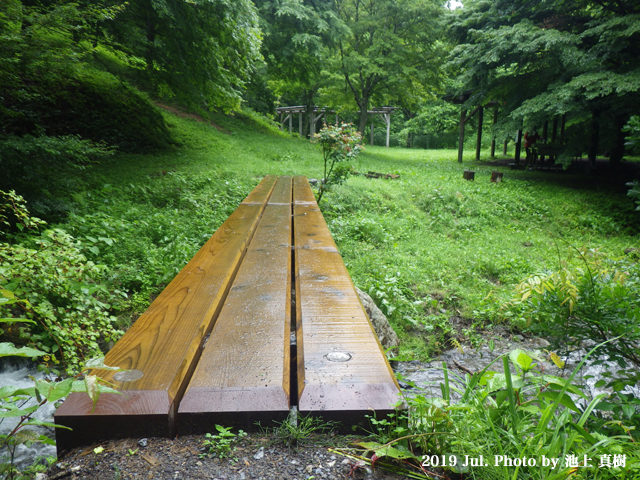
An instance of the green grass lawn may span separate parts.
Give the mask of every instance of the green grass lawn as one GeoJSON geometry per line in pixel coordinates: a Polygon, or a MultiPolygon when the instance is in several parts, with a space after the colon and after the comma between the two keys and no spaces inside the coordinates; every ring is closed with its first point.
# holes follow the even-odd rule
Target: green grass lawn
{"type": "MultiPolygon", "coordinates": [[[[367,146],[363,154],[353,163],[354,170],[400,174],[400,179],[388,180],[354,176],[327,192],[320,206],[356,285],[370,293],[390,318],[403,342],[402,357],[426,359],[450,340],[479,342],[473,328],[497,322],[510,322],[522,326],[502,304],[513,297],[513,287],[528,275],[556,268],[571,255],[574,247],[589,246],[614,257],[623,256],[626,248],[638,246],[639,216],[620,183],[590,181],[586,189],[584,177],[563,173],[517,171],[473,164],[474,151],[467,149],[464,164],[457,163],[455,150],[416,150],[367,146]],[[468,330],[455,331],[449,321],[450,316],[463,317],[468,330]],[[502,184],[489,182],[494,168],[505,172],[502,184]],[[476,171],[474,182],[464,180],[461,173],[468,167],[476,171]]],[[[110,280],[130,294],[125,317],[133,317],[145,308],[153,294],[174,276],[265,174],[305,176],[318,179],[323,169],[320,149],[308,141],[277,132],[272,124],[248,114],[211,117],[219,129],[208,124],[164,113],[172,134],[182,146],[144,155],[116,155],[91,170],[85,191],[73,195],[78,205],[65,228],[85,242],[89,258],[110,266],[110,280]]]]}

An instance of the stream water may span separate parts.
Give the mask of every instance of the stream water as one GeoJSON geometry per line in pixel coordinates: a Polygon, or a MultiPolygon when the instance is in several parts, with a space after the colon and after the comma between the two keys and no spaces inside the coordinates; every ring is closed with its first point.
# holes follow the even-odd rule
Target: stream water
{"type": "MultiPolygon", "coordinates": [[[[516,337],[505,338],[497,334],[494,338],[494,347],[492,351],[487,344],[478,350],[468,349],[461,351],[455,349],[446,351],[435,360],[426,364],[415,361],[394,363],[394,370],[401,378],[400,382],[407,395],[423,394],[431,397],[441,396],[440,384],[444,381],[442,362],[446,362],[450,381],[460,386],[466,373],[480,371],[493,362],[491,369],[499,372],[502,368],[502,362],[495,359],[517,348],[536,353],[542,358],[549,356],[543,351],[549,345],[544,339],[516,337]],[[413,382],[417,388],[408,388],[407,382],[413,382]]],[[[27,388],[33,385],[33,381],[28,376],[41,377],[31,362],[5,358],[0,364],[0,386],[13,385],[27,388]]],[[[618,371],[618,366],[613,362],[607,362],[601,365],[595,365],[591,362],[586,364],[575,379],[585,385],[585,392],[592,397],[604,391],[595,387],[596,382],[601,378],[604,371],[618,371]],[[594,378],[586,378],[591,374],[594,378]]],[[[19,445],[14,460],[21,469],[32,465],[36,458],[56,455],[55,447],[34,442],[31,446],[19,445]]],[[[553,375],[568,377],[586,352],[582,349],[563,357],[567,365],[563,372],[552,363],[544,362],[545,373],[553,375]]],[[[53,405],[46,404],[36,412],[34,417],[40,420],[52,422],[55,409],[53,405]]],[[[0,419],[0,434],[6,434],[16,426],[17,418],[0,419]]],[[[640,385],[628,389],[627,393],[640,397],[640,385]]],[[[55,433],[50,429],[38,430],[53,439],[55,433]]],[[[5,457],[7,453],[6,449],[0,452],[0,457],[5,457]]],[[[452,391],[452,399],[457,398],[456,394],[452,391]]]]}
{"type": "MultiPolygon", "coordinates": [[[[28,377],[42,378],[42,374],[36,370],[35,365],[28,360],[3,358],[0,364],[0,387],[11,385],[23,388],[33,387],[33,380],[28,377]]],[[[21,469],[31,466],[36,459],[49,456],[56,456],[56,447],[36,442],[29,446],[23,444],[16,447],[14,461],[21,469]]],[[[54,405],[47,403],[38,409],[32,417],[38,420],[52,422],[55,410],[54,405]]],[[[13,430],[20,418],[8,418],[0,418],[0,434],[7,434],[13,430]]],[[[26,427],[49,437],[54,439],[54,433],[52,429],[37,427],[26,427]]],[[[5,449],[0,450],[0,461],[4,462],[8,461],[9,452],[5,449]]],[[[22,408],[36,404],[35,397],[24,404],[20,405],[22,408]]]]}

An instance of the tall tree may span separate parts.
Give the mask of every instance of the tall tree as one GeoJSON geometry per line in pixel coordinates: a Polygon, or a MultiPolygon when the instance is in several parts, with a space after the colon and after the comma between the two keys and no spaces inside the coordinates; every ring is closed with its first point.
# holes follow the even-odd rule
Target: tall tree
{"type": "Polygon", "coordinates": [[[440,80],[440,58],[444,49],[439,40],[442,36],[441,21],[444,10],[443,4],[434,0],[333,0],[335,10],[346,27],[343,34],[334,42],[337,53],[335,68],[343,76],[345,88],[349,91],[359,111],[359,131],[363,132],[367,122],[367,112],[374,102],[383,104],[390,101],[416,102],[412,95],[418,93],[426,85],[436,86],[440,80]]]}
{"type": "Polygon", "coordinates": [[[568,145],[569,155],[587,152],[592,163],[598,151],[609,150],[612,160],[621,160],[624,138],[621,129],[640,102],[640,3],[630,0],[598,0],[534,2],[469,0],[453,27],[461,43],[453,53],[453,63],[463,72],[460,78],[463,89],[474,89],[475,94],[469,102],[477,104],[490,100],[499,100],[510,114],[508,118],[503,117],[502,124],[514,130],[523,124],[537,125],[554,116],[570,114],[574,131],[573,142],[568,145]]]}
{"type": "Polygon", "coordinates": [[[260,57],[260,35],[257,13],[251,0],[130,0],[116,22],[104,22],[105,32],[104,41],[117,52],[124,53],[129,64],[136,67],[142,67],[158,93],[168,96],[175,96],[186,102],[204,107],[230,109],[240,106],[242,90],[260,57]]]}
{"type": "Polygon", "coordinates": [[[254,0],[260,15],[260,25],[264,35],[262,46],[262,53],[267,66],[267,73],[270,85],[278,96],[286,103],[292,102],[303,104],[309,107],[315,104],[318,92],[323,84],[322,70],[330,54],[328,47],[339,23],[330,3],[311,0],[254,0]]]}

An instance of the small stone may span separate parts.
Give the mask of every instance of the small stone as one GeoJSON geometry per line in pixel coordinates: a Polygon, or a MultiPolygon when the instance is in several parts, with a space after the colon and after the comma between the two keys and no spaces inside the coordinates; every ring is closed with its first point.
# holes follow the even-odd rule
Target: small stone
{"type": "Polygon", "coordinates": [[[335,465],[336,461],[335,460],[331,460],[333,461],[327,463],[327,467],[331,468],[332,467],[335,465]]]}
{"type": "Polygon", "coordinates": [[[196,464],[197,466],[201,466],[204,464],[200,461],[197,461],[196,464]]]}
{"type": "Polygon", "coordinates": [[[146,438],[142,438],[137,442],[140,447],[144,447],[143,448],[148,446],[148,439],[146,438]]]}
{"type": "Polygon", "coordinates": [[[35,480],[47,480],[48,476],[47,474],[43,473],[37,473],[35,477],[35,480]]]}
{"type": "Polygon", "coordinates": [[[312,465],[308,465],[305,469],[306,472],[310,474],[313,472],[313,467],[312,465]]]}
{"type": "Polygon", "coordinates": [[[521,335],[515,335],[514,338],[515,339],[518,341],[522,342],[524,341],[524,337],[521,335]]]}
{"type": "Polygon", "coordinates": [[[547,348],[550,346],[550,342],[542,338],[538,338],[540,337],[534,339],[534,343],[541,348],[547,348]]]}
{"type": "Polygon", "coordinates": [[[350,460],[346,458],[340,463],[344,465],[348,465],[352,462],[348,461],[350,460]]]}
{"type": "Polygon", "coordinates": [[[289,463],[292,465],[299,465],[299,462],[298,461],[294,459],[295,460],[293,460],[289,463]]]}
{"type": "Polygon", "coordinates": [[[260,447],[258,451],[254,454],[253,458],[256,460],[261,460],[264,456],[264,447],[260,447]]]}
{"type": "Polygon", "coordinates": [[[245,480],[246,478],[245,473],[242,471],[240,471],[238,476],[238,480],[245,480]]]}

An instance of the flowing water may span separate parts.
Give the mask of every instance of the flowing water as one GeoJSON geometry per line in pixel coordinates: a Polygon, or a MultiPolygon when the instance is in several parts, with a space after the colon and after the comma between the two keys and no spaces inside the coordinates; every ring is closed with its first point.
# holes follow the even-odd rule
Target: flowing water
{"type": "MultiPolygon", "coordinates": [[[[28,377],[43,378],[42,374],[36,370],[35,364],[27,360],[3,358],[0,364],[0,388],[6,386],[16,386],[22,388],[33,387],[34,381],[28,377]]],[[[36,459],[48,456],[56,456],[56,447],[36,442],[29,446],[25,445],[17,445],[15,452],[14,462],[22,469],[32,465],[36,459]]],[[[53,404],[46,403],[35,412],[33,418],[42,421],[52,422],[55,409],[53,404]]],[[[13,430],[18,422],[19,418],[0,418],[0,434],[7,434],[13,430]]],[[[54,433],[52,429],[40,427],[25,427],[46,435],[50,438],[54,438],[54,433]]],[[[2,462],[8,461],[9,452],[4,448],[0,453],[0,458],[2,462]]],[[[23,408],[37,404],[33,397],[24,404],[18,405],[23,408]]]]}
{"type": "MultiPolygon", "coordinates": [[[[463,388],[465,375],[478,372],[491,365],[488,370],[503,372],[502,360],[498,358],[518,348],[530,353],[544,361],[536,361],[545,374],[568,378],[587,353],[587,349],[576,350],[561,356],[566,368],[560,369],[548,359],[549,355],[546,350],[549,344],[546,340],[538,338],[525,339],[521,336],[511,338],[495,337],[493,350],[487,344],[477,350],[471,349],[453,349],[444,352],[432,362],[424,363],[415,361],[405,362],[398,362],[394,366],[394,370],[399,377],[401,386],[407,395],[421,394],[427,397],[442,397],[441,386],[444,381],[443,361],[447,366],[449,380],[452,387],[463,388]],[[411,388],[409,384],[414,384],[416,388],[411,388]]],[[[612,372],[614,379],[620,367],[616,362],[605,359],[594,354],[586,362],[574,378],[573,382],[583,386],[583,390],[589,400],[602,393],[611,393],[610,389],[595,387],[596,383],[602,379],[611,381],[602,375],[606,372],[612,372]]],[[[622,391],[640,398],[640,383],[628,388],[622,391]]],[[[576,404],[586,405],[585,401],[572,395],[576,404]]],[[[451,397],[455,401],[461,396],[452,390],[451,397]]]]}

